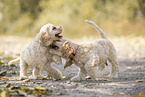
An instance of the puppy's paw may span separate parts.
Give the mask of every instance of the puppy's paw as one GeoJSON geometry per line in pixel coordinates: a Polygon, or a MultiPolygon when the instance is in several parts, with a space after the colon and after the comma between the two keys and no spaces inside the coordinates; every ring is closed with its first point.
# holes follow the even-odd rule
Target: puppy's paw
{"type": "Polygon", "coordinates": [[[63,76],[62,75],[58,75],[56,76],[52,76],[53,78],[53,80],[57,81],[58,80],[62,80],[63,78],[63,76]]]}
{"type": "Polygon", "coordinates": [[[53,78],[54,81],[65,80],[66,78],[64,75],[63,77],[57,78],[58,79],[53,78]]]}
{"type": "Polygon", "coordinates": [[[46,78],[46,77],[42,75],[34,76],[35,75],[31,76],[28,78],[33,79],[41,79],[46,78]]]}
{"type": "Polygon", "coordinates": [[[72,78],[71,77],[71,81],[81,81],[81,78],[78,76],[76,76],[72,78]]]}

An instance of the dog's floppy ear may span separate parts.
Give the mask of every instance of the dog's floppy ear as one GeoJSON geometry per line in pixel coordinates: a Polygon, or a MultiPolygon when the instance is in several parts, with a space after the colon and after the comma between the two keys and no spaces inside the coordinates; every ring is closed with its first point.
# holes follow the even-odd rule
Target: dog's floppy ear
{"type": "Polygon", "coordinates": [[[46,33],[44,31],[40,33],[39,37],[40,43],[43,43],[44,39],[45,38],[43,38],[46,33]]]}
{"type": "Polygon", "coordinates": [[[51,45],[52,43],[52,39],[51,38],[46,32],[42,31],[39,36],[39,42],[45,46],[51,45]]]}
{"type": "Polygon", "coordinates": [[[65,42],[64,42],[63,46],[65,50],[66,50],[69,55],[72,55],[70,54],[75,53],[75,49],[73,45],[73,44],[68,41],[67,41],[65,42]]]}

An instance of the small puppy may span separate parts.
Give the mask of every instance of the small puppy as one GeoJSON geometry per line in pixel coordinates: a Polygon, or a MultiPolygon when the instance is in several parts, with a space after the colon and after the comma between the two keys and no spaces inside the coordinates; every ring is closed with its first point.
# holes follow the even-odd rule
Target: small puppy
{"type": "Polygon", "coordinates": [[[79,71],[78,75],[74,77],[70,80],[75,81],[85,80],[87,75],[88,75],[94,80],[95,80],[97,76],[96,75],[96,71],[95,67],[98,66],[99,70],[103,70],[107,64],[107,61],[111,62],[112,68],[110,75],[112,77],[117,77],[118,67],[119,69],[118,64],[116,51],[113,45],[108,39],[104,32],[103,33],[102,29],[97,26],[94,22],[86,20],[86,22],[94,27],[98,32],[101,38],[101,39],[91,42],[77,43],[79,44],[75,43],[71,42],[72,41],[62,39],[61,42],[55,42],[57,43],[55,45],[59,46],[59,49],[55,50],[54,49],[50,49],[50,52],[54,54],[56,54],[66,59],[66,62],[64,68],[65,68],[74,64],[79,67],[79,71]]]}
{"type": "Polygon", "coordinates": [[[14,64],[20,61],[20,79],[24,79],[27,78],[27,71],[28,67],[33,67],[33,72],[32,76],[36,79],[40,77],[44,77],[41,75],[41,71],[44,70],[51,74],[53,78],[58,79],[62,79],[62,73],[57,69],[50,64],[53,62],[54,62],[53,58],[54,59],[56,59],[55,62],[58,64],[61,64],[61,57],[54,55],[49,53],[49,48],[58,49],[58,47],[52,44],[56,41],[58,41],[63,37],[59,34],[62,33],[62,29],[61,26],[55,26],[52,24],[46,24],[41,28],[39,33],[38,33],[36,37],[32,42],[32,43],[22,50],[22,51],[19,58],[12,60],[7,64],[9,65],[14,64]]]}

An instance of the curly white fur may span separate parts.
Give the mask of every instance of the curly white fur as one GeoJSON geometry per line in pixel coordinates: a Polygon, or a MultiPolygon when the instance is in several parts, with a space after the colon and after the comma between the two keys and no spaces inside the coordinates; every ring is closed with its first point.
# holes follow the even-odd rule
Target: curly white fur
{"type": "Polygon", "coordinates": [[[94,22],[86,20],[87,23],[91,25],[98,31],[100,36],[101,36],[101,39],[91,42],[87,42],[77,43],[79,44],[75,43],[71,42],[72,41],[62,39],[62,41],[61,42],[57,42],[56,45],[57,45],[61,48],[57,50],[55,50],[51,49],[50,52],[53,53],[57,54],[57,55],[61,56],[67,60],[65,66],[66,67],[72,65],[70,64],[74,64],[79,67],[79,71],[78,75],[74,77],[70,80],[75,81],[85,80],[87,75],[91,76],[91,78],[95,80],[97,76],[96,75],[96,71],[95,67],[98,66],[99,69],[102,70],[104,69],[108,61],[111,63],[112,67],[112,69],[110,75],[112,77],[117,77],[118,67],[119,69],[118,64],[116,51],[112,43],[108,40],[106,35],[105,34],[94,22]],[[72,56],[73,54],[73,58],[72,56]]]}
{"type": "Polygon", "coordinates": [[[47,71],[48,73],[52,75],[53,78],[58,79],[62,79],[62,73],[57,69],[50,64],[55,61],[53,59],[57,58],[56,62],[61,64],[61,58],[55,55],[49,53],[49,46],[52,45],[54,40],[58,40],[60,38],[59,34],[62,32],[62,28],[59,26],[57,26],[57,27],[52,24],[46,24],[41,28],[39,33],[38,33],[36,37],[32,42],[32,43],[22,50],[20,57],[16,59],[9,62],[8,64],[14,64],[20,61],[20,79],[27,78],[27,71],[28,67],[33,67],[33,77],[36,79],[40,77],[42,77],[41,72],[42,69],[47,71]]]}

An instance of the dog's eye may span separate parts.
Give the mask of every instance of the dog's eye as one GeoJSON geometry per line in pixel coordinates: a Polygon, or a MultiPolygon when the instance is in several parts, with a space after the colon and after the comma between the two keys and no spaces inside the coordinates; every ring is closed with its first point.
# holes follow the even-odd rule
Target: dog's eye
{"type": "Polygon", "coordinates": [[[52,30],[55,30],[57,28],[55,27],[54,26],[52,30]]]}

